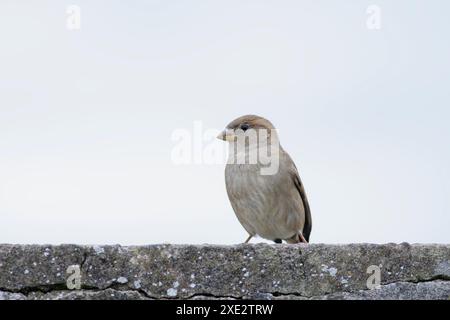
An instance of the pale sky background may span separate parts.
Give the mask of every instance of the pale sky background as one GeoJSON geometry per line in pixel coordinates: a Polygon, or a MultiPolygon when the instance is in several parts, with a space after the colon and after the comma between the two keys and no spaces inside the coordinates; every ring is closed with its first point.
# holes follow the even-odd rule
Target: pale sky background
{"type": "Polygon", "coordinates": [[[204,128],[221,129],[234,118],[243,114],[254,113],[267,117],[279,128],[282,144],[296,162],[308,194],[313,216],[312,243],[376,242],[421,242],[450,243],[450,80],[450,2],[446,0],[333,1],[238,0],[216,1],[185,0],[151,1],[45,1],[1,0],[0,10],[0,243],[49,243],[112,244],[195,243],[233,244],[243,242],[247,235],[236,219],[226,195],[224,180],[224,163],[176,165],[171,161],[171,152],[176,143],[170,139],[175,129],[193,130],[194,121],[201,121],[204,128]],[[66,27],[66,7],[72,3],[81,7],[81,31],[69,31],[66,27]],[[366,9],[373,3],[382,9],[382,30],[368,30],[366,9]]]}

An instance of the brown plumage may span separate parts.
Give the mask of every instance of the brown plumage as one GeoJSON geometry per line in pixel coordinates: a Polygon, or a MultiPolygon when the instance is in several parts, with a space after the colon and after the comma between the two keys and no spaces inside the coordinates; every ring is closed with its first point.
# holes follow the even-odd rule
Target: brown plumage
{"type": "Polygon", "coordinates": [[[230,158],[225,170],[226,187],[230,202],[239,221],[249,234],[246,243],[255,235],[280,243],[282,239],[289,243],[308,242],[312,228],[311,214],[305,191],[296,167],[290,156],[280,146],[277,133],[271,122],[261,117],[253,115],[246,115],[232,121],[217,138],[230,142],[230,158]],[[267,150],[261,148],[264,143],[277,148],[272,157],[278,156],[279,164],[277,170],[271,174],[262,174],[261,169],[268,165],[259,160],[255,163],[248,163],[249,158],[248,154],[252,152],[263,152],[267,150]],[[251,131],[258,133],[262,131],[267,132],[267,137],[260,136],[255,140],[247,140],[245,147],[240,150],[237,146],[239,137],[251,137],[251,131]],[[235,163],[239,152],[245,152],[246,163],[235,163]]]}

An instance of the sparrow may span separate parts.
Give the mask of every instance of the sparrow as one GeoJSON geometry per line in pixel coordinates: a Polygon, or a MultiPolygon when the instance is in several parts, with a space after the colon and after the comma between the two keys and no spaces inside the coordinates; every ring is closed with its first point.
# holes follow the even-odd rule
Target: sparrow
{"type": "Polygon", "coordinates": [[[277,131],[270,121],[262,117],[254,115],[246,115],[238,118],[229,123],[224,131],[219,134],[217,138],[228,142],[230,151],[225,173],[226,190],[232,207],[239,221],[249,235],[244,243],[248,243],[256,235],[280,244],[283,240],[289,243],[308,243],[312,227],[311,213],[305,190],[296,167],[290,156],[280,145],[277,131]],[[267,159],[263,160],[258,157],[263,156],[267,158],[270,152],[270,161],[274,163],[278,162],[278,167],[270,172],[262,172],[268,165],[267,159]]]}

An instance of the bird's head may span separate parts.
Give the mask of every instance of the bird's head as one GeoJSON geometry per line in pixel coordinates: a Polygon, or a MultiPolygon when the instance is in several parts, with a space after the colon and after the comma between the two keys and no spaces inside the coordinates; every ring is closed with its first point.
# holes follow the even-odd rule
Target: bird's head
{"type": "Polygon", "coordinates": [[[247,137],[258,136],[263,133],[267,134],[267,139],[271,139],[271,137],[277,138],[276,130],[273,124],[268,120],[262,117],[254,115],[244,115],[234,120],[228,124],[224,131],[223,131],[216,137],[219,139],[230,142],[235,142],[239,136],[243,136],[247,137]]]}
{"type": "Polygon", "coordinates": [[[277,131],[271,122],[262,117],[254,115],[245,115],[234,120],[228,124],[226,128],[217,138],[224,140],[229,142],[230,151],[227,165],[235,164],[240,165],[259,165],[262,175],[272,175],[277,173],[279,169],[281,147],[279,143],[277,131]]]}

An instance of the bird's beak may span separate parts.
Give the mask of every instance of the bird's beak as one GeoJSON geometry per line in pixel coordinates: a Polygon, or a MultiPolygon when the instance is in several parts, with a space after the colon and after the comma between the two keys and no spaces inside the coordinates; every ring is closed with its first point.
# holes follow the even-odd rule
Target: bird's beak
{"type": "Polygon", "coordinates": [[[235,135],[234,130],[230,129],[226,129],[220,133],[217,137],[217,139],[223,140],[226,141],[234,141],[235,137],[235,135]]]}

